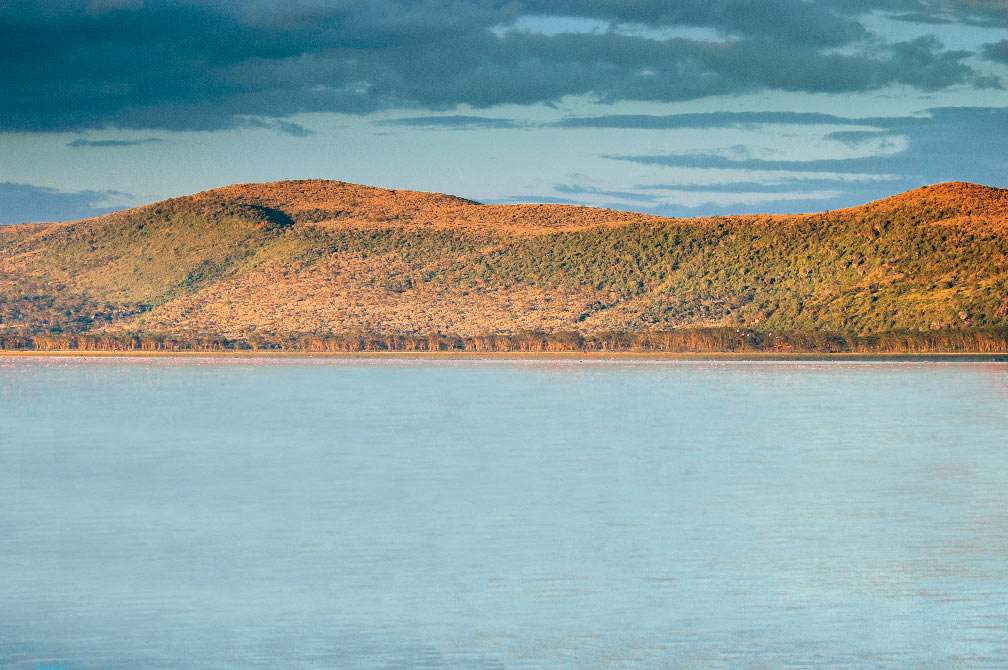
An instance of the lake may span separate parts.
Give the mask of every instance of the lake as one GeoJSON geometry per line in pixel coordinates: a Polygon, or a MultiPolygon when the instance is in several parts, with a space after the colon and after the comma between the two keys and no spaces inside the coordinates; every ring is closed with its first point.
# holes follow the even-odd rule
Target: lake
{"type": "Polygon", "coordinates": [[[0,666],[17,670],[249,669],[846,668],[1003,668],[1008,666],[1008,365],[1002,363],[477,361],[0,358],[0,666]]]}

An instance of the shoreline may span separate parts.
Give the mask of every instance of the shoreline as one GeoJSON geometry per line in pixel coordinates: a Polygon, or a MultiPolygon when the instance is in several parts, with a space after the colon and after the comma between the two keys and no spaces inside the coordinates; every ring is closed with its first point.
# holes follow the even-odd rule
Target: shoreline
{"type": "Polygon", "coordinates": [[[87,358],[110,359],[138,358],[159,359],[173,358],[190,359],[211,359],[215,358],[263,360],[268,359],[293,360],[321,359],[338,360],[448,360],[549,361],[553,360],[622,361],[829,361],[908,362],[1008,362],[1008,352],[990,353],[958,352],[930,353],[871,353],[849,352],[822,353],[808,352],[637,352],[627,351],[559,352],[399,351],[379,351],[333,352],[250,350],[233,351],[97,350],[19,350],[0,349],[0,358],[87,358]]]}

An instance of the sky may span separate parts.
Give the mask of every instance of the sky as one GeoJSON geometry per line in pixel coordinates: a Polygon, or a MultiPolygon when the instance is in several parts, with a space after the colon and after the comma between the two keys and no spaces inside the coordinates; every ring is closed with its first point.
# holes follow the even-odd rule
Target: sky
{"type": "Polygon", "coordinates": [[[307,0],[5,0],[0,21],[0,223],[76,219],[234,183],[315,178],[455,194],[487,203],[560,202],[677,216],[806,212],[851,206],[924,185],[953,179],[1008,187],[1008,0],[307,0]]]}

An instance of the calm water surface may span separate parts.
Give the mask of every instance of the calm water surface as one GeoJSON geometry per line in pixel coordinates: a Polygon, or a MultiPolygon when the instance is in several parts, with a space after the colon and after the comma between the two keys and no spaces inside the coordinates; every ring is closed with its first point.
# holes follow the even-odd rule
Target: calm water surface
{"type": "Polygon", "coordinates": [[[884,363],[347,362],[0,359],[0,667],[22,670],[413,668],[1003,668],[1008,666],[1008,366],[1002,364],[884,363]]]}

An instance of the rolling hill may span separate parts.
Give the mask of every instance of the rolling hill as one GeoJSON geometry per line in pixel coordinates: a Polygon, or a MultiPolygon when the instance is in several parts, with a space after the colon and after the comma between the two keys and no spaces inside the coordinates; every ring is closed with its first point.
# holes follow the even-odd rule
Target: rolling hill
{"type": "Polygon", "coordinates": [[[381,189],[323,179],[229,186],[82,221],[0,226],[0,344],[8,348],[105,347],[176,348],[200,347],[361,348],[677,348],[724,349],[789,347],[813,350],[1004,350],[1008,328],[1008,190],[955,182],[926,187],[854,208],[804,215],[676,219],[565,205],[485,205],[448,195],[381,189]]]}

